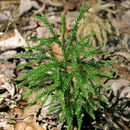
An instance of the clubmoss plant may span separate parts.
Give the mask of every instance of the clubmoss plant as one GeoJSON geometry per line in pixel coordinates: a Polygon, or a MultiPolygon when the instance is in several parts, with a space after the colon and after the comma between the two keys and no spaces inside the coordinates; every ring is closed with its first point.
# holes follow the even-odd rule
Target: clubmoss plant
{"type": "Polygon", "coordinates": [[[100,89],[110,89],[109,87],[104,85],[99,79],[99,77],[109,78],[113,78],[113,76],[100,69],[103,68],[107,68],[108,70],[116,72],[117,71],[110,66],[115,62],[111,61],[105,61],[95,60],[95,56],[105,54],[100,51],[102,46],[94,47],[89,45],[89,38],[96,34],[94,33],[90,34],[82,38],[78,41],[76,41],[76,35],[79,24],[85,12],[89,10],[89,5],[87,9],[83,3],[81,9],[74,23],[69,39],[65,39],[65,25],[64,14],[62,14],[61,21],[62,24],[61,27],[62,40],[60,40],[57,34],[43,13],[41,13],[41,16],[33,16],[39,19],[43,21],[43,22],[48,28],[53,37],[49,38],[32,38],[28,40],[30,41],[39,42],[39,44],[35,46],[31,47],[24,47],[28,49],[28,51],[18,55],[16,55],[22,57],[20,58],[29,57],[30,61],[25,64],[20,65],[16,68],[26,67],[30,66],[34,68],[27,70],[25,69],[26,74],[23,76],[16,79],[16,80],[21,82],[17,85],[19,86],[28,85],[29,91],[25,94],[25,98],[31,95],[32,93],[40,90],[40,92],[30,103],[27,108],[31,107],[32,105],[40,99],[43,98],[43,100],[40,107],[42,107],[49,97],[51,98],[50,105],[50,109],[49,107],[48,113],[53,112],[56,110],[60,110],[60,115],[58,123],[59,123],[64,119],[66,119],[67,125],[67,130],[73,129],[74,118],[77,118],[78,130],[82,129],[81,128],[83,111],[85,110],[94,120],[95,118],[93,111],[104,107],[100,103],[96,103],[94,99],[97,98],[101,102],[105,102],[103,103],[110,104],[100,93],[100,89]],[[56,44],[62,51],[62,58],[57,58],[57,56],[54,52],[52,44],[56,44]],[[56,101],[61,105],[53,107],[53,104],[56,101]],[[49,81],[53,81],[50,85],[45,83],[49,81]],[[91,59],[85,62],[86,57],[87,58],[91,59]]]}

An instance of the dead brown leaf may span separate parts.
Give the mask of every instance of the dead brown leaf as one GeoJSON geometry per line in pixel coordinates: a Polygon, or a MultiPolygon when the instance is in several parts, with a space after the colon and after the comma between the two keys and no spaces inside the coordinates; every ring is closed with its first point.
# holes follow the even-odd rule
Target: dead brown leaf
{"type": "Polygon", "coordinates": [[[4,50],[5,52],[6,49],[10,49],[19,47],[24,46],[28,46],[25,40],[24,38],[23,40],[23,38],[17,29],[14,29],[14,30],[6,32],[4,36],[4,33],[3,36],[0,37],[0,46],[1,50],[0,51],[4,50]]]}
{"type": "Polygon", "coordinates": [[[36,124],[35,121],[34,116],[30,116],[26,118],[22,121],[20,122],[18,122],[16,123],[14,128],[16,129],[14,130],[46,130],[41,126],[36,124]]]}
{"type": "Polygon", "coordinates": [[[59,62],[60,61],[63,59],[63,53],[61,48],[57,43],[53,43],[51,44],[53,52],[59,62]]]}

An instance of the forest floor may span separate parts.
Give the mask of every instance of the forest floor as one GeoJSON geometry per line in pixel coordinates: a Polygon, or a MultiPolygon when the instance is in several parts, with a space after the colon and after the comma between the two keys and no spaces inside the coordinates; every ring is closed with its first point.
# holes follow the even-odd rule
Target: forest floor
{"type": "MultiPolygon", "coordinates": [[[[112,67],[116,68],[119,72],[116,74],[112,73],[115,76],[116,80],[111,79],[106,81],[101,80],[106,84],[112,87],[114,91],[109,91],[103,92],[104,96],[110,101],[110,105],[105,107],[105,109],[95,112],[96,120],[91,119],[86,113],[83,122],[82,130],[130,130],[130,106],[129,108],[130,102],[130,0],[105,0],[106,4],[100,6],[95,4],[98,0],[31,0],[0,0],[0,130],[57,130],[66,129],[66,125],[65,121],[64,121],[57,125],[57,119],[55,115],[47,116],[45,114],[48,108],[44,106],[42,109],[39,109],[40,101],[33,105],[30,109],[26,110],[25,109],[30,101],[36,96],[36,93],[32,94],[28,99],[24,100],[22,99],[23,93],[27,91],[27,86],[20,88],[16,87],[16,83],[14,80],[15,78],[24,74],[20,70],[16,70],[16,66],[22,63],[27,62],[26,60],[13,58],[13,56],[21,52],[25,51],[21,46],[32,46],[38,43],[27,42],[25,39],[32,37],[51,37],[50,33],[42,22],[34,18],[32,15],[39,15],[41,11],[45,14],[49,21],[54,27],[57,33],[60,35],[61,15],[63,11],[65,13],[66,29],[66,37],[69,37],[70,31],[74,21],[76,17],[79,12],[82,2],[84,1],[86,5],[92,5],[92,10],[86,14],[86,21],[81,23],[79,29],[77,36],[77,40],[81,35],[84,36],[87,32],[91,33],[91,31],[99,31],[97,32],[103,36],[97,35],[95,37],[95,42],[90,44],[96,46],[101,44],[105,47],[102,48],[110,54],[101,58],[105,60],[109,59],[113,60],[118,63],[112,67]]],[[[74,129],[77,130],[76,126],[74,129]]]]}

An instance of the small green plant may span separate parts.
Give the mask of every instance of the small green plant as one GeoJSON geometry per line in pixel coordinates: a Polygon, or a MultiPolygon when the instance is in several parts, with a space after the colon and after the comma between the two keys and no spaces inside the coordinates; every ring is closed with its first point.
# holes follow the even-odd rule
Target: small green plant
{"type": "Polygon", "coordinates": [[[107,68],[108,70],[116,72],[117,71],[110,66],[115,63],[112,61],[98,61],[94,59],[95,55],[100,55],[105,54],[100,51],[101,47],[94,47],[89,45],[89,38],[95,34],[95,32],[82,38],[78,41],[76,41],[76,35],[79,24],[84,14],[90,7],[85,8],[83,3],[81,9],[74,23],[69,39],[65,39],[65,29],[64,14],[62,14],[61,21],[62,25],[61,26],[62,40],[59,40],[57,33],[54,30],[43,13],[41,13],[41,16],[33,16],[39,19],[43,21],[43,22],[48,28],[53,37],[49,38],[32,38],[28,40],[30,41],[39,42],[39,44],[35,46],[31,47],[25,47],[30,51],[17,55],[22,58],[26,57],[30,57],[31,60],[25,64],[17,66],[17,68],[32,66],[34,66],[32,69],[23,71],[27,73],[25,75],[16,79],[16,80],[22,82],[17,85],[19,86],[28,85],[29,91],[25,95],[25,99],[33,93],[40,90],[40,92],[30,103],[27,108],[31,107],[33,104],[43,97],[44,97],[40,107],[42,107],[49,97],[51,97],[50,105],[49,108],[48,113],[55,112],[53,111],[60,110],[60,115],[58,123],[59,123],[64,119],[66,119],[67,125],[67,130],[72,129],[74,124],[74,118],[77,118],[78,130],[82,129],[81,128],[82,120],[82,116],[84,109],[94,120],[95,118],[93,111],[103,107],[100,103],[96,103],[94,99],[97,98],[101,102],[105,102],[103,103],[110,104],[100,93],[100,89],[110,89],[109,87],[104,85],[99,79],[99,77],[109,78],[113,78],[113,76],[100,69],[103,68],[107,68]],[[62,58],[58,59],[56,54],[54,52],[52,45],[54,42],[59,46],[62,51],[62,58]],[[61,105],[53,107],[53,104],[56,101],[61,105]],[[48,81],[53,81],[52,84],[48,85],[45,83],[48,81]],[[86,62],[83,61],[87,58],[90,58],[90,60],[86,62]],[[45,62],[42,61],[47,61],[45,62]]]}

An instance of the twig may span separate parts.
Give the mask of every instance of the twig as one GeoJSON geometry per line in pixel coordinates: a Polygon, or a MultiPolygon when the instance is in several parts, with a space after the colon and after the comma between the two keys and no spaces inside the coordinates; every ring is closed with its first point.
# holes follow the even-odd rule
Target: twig
{"type": "Polygon", "coordinates": [[[123,119],[122,121],[121,119],[116,122],[125,130],[129,130],[129,128],[124,124],[123,119]]]}
{"type": "Polygon", "coordinates": [[[6,117],[3,119],[7,119],[16,120],[23,120],[28,117],[30,116],[34,116],[34,114],[31,114],[27,116],[22,118],[11,118],[13,117],[7,118],[6,117]]]}
{"type": "Polygon", "coordinates": [[[34,14],[37,14],[44,11],[46,4],[44,4],[40,7],[41,8],[35,11],[34,10],[34,14]]]}
{"type": "MultiPolygon", "coordinates": [[[[112,7],[116,6],[115,5],[111,3],[107,3],[109,4],[102,5],[98,5],[92,6],[94,7],[90,9],[89,12],[97,12],[101,10],[105,10],[109,12],[110,12],[110,9],[107,8],[112,7]]],[[[113,11],[111,10],[112,13],[116,13],[116,11],[113,11]]]]}
{"type": "Polygon", "coordinates": [[[64,5],[60,2],[53,2],[50,0],[40,0],[40,2],[45,3],[43,4],[54,6],[58,7],[62,7],[64,5]]]}
{"type": "Polygon", "coordinates": [[[15,50],[17,50],[21,47],[18,47],[14,48],[9,48],[2,50],[0,50],[0,54],[4,53],[5,52],[15,50]]]}

